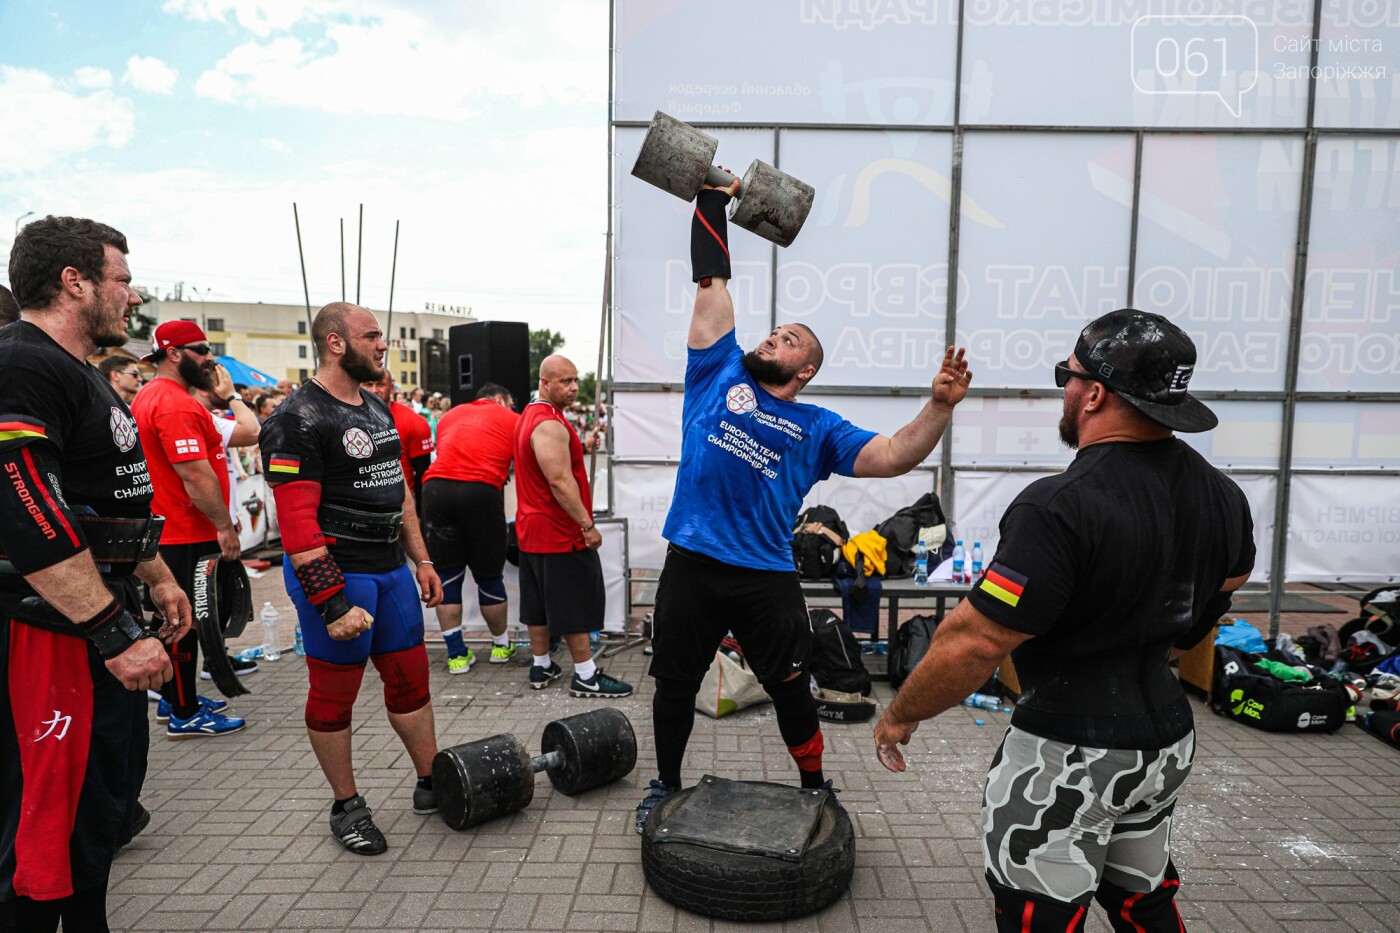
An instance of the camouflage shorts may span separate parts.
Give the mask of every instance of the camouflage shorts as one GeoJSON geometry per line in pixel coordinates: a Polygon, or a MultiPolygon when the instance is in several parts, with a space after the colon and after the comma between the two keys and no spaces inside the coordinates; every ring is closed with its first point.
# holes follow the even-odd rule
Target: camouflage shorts
{"type": "Polygon", "coordinates": [[[1133,892],[1149,892],[1162,883],[1169,858],[1171,821],[1177,795],[1191,769],[1194,752],[1194,731],[1169,747],[1153,751],[1089,748],[1043,738],[1011,726],[990,767],[982,810],[984,862],[991,879],[1006,886],[1072,903],[1087,904],[1102,879],[1133,892]]]}

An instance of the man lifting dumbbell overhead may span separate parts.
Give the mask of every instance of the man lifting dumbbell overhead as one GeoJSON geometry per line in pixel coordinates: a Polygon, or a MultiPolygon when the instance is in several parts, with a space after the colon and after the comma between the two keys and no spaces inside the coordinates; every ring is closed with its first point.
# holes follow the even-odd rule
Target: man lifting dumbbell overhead
{"type": "Polygon", "coordinates": [[[407,749],[419,780],[412,797],[415,814],[437,811],[431,780],[432,760],[437,751],[418,594],[429,607],[440,602],[443,588],[426,552],[400,462],[401,444],[387,405],[360,385],[380,378],[386,345],[375,315],[363,308],[338,301],[322,308],[311,325],[319,362],[315,377],[274,412],[263,425],[259,442],[266,476],[273,485],[285,551],[284,579],[304,632],[309,684],[306,719],[311,744],[336,799],[329,816],[332,835],[354,854],[375,855],[388,848],[355,784],[350,747],[351,714],[367,660],[373,661],[382,679],[389,721],[407,749]],[[416,582],[405,563],[405,553],[416,565],[416,582]]]}
{"type": "Polygon", "coordinates": [[[635,813],[638,833],[657,803],[681,787],[681,764],[693,724],[695,696],[725,632],[732,629],[755,673],[772,698],[780,732],[799,770],[802,787],[831,787],[822,772],[823,740],[806,670],[810,650],[811,628],[789,544],[794,520],[809,489],[833,473],[862,477],[904,475],[927,457],[946,428],[953,407],[965,397],[971,378],[961,351],[948,348],[932,384],[932,398],[911,422],[889,438],[856,427],[834,412],[795,400],[821,367],[821,342],[806,324],[784,323],[746,355],[735,340],[733,303],[727,288],[730,266],[725,207],[742,187],[737,179],[723,189],[706,183],[697,198],[691,225],[692,278],[699,284],[689,329],[680,462],[674,496],[663,533],[669,544],[656,599],[651,674],[656,680],[653,711],[658,773],[635,813]]]}

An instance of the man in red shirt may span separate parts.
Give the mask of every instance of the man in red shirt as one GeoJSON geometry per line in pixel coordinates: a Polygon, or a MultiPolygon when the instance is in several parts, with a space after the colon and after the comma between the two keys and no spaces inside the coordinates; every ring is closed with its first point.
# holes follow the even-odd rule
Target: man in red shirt
{"type": "Polygon", "coordinates": [[[379,380],[362,384],[365,388],[379,396],[389,407],[402,447],[401,464],[405,479],[415,498],[420,516],[422,512],[422,486],[424,475],[432,461],[434,442],[431,429],[426,419],[404,403],[393,400],[394,386],[391,373],[386,369],[379,380]]]}
{"type": "MultiPolygon", "coordinates": [[[[216,551],[226,560],[239,560],[242,549],[228,509],[229,482],[222,441],[207,409],[190,394],[191,388],[211,390],[215,360],[203,330],[193,322],[174,319],[155,328],[152,353],[143,359],[157,365],[157,376],[139,391],[132,405],[154,488],[152,512],[166,518],[159,551],[185,593],[193,599],[194,572],[200,559],[216,551]]],[[[224,735],[244,729],[244,720],[223,715],[228,703],[197,696],[195,678],[198,638],[193,629],[168,649],[175,675],[164,685],[156,719],[167,721],[167,738],[178,739],[224,735]]],[[[236,662],[235,671],[246,674],[257,667],[250,662],[236,662]]],[[[233,402],[218,400],[221,405],[243,404],[235,392],[233,402]]]]}
{"type": "Polygon", "coordinates": [[[541,689],[562,675],[562,670],[549,659],[550,635],[563,636],[576,668],[569,689],[573,696],[617,698],[631,695],[634,688],[605,674],[594,663],[589,646],[589,633],[602,628],[605,600],[604,583],[599,555],[602,539],[593,522],[591,492],[583,462],[583,444],[562,413],[578,396],[578,374],[573,362],[556,354],[541,362],[538,400],[526,406],[514,435],[518,509],[516,526],[520,547],[521,619],[529,628],[534,663],[529,676],[531,688],[541,689]]]}
{"type": "Polygon", "coordinates": [[[478,592],[478,605],[492,635],[491,663],[506,663],[516,651],[507,635],[507,598],[503,576],[507,545],[503,488],[509,476],[514,450],[514,433],[519,417],[508,389],[490,382],[479,390],[475,402],[450,409],[437,424],[437,457],[424,477],[421,515],[426,546],[443,582],[444,596],[436,611],[448,651],[448,669],[450,674],[465,674],[476,659],[464,642],[461,630],[463,581],[470,569],[478,592]]]}

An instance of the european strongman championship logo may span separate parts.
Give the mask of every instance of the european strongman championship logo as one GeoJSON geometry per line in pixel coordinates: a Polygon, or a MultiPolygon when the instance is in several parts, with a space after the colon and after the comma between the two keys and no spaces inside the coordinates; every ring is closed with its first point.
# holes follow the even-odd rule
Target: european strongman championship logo
{"type": "Polygon", "coordinates": [[[726,403],[729,410],[737,414],[747,414],[753,412],[756,408],[756,397],[751,387],[745,384],[736,384],[729,389],[727,394],[726,403]]]}
{"type": "Polygon", "coordinates": [[[134,421],[117,407],[110,407],[109,425],[114,443],[122,453],[129,452],[137,443],[137,430],[134,421]]]}
{"type": "Polygon", "coordinates": [[[370,436],[360,428],[350,428],[345,431],[342,438],[343,447],[348,455],[357,459],[367,459],[373,455],[374,445],[370,436]]]}

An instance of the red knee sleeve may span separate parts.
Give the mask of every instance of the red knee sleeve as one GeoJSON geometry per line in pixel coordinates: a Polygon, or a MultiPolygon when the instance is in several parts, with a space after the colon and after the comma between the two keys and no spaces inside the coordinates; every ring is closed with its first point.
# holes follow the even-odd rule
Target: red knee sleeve
{"type": "Polygon", "coordinates": [[[430,701],[429,682],[429,670],[425,647],[421,643],[414,647],[395,652],[370,656],[383,682],[386,707],[390,713],[403,714],[414,712],[427,705],[430,701]]]}
{"type": "Polygon", "coordinates": [[[799,770],[803,772],[813,772],[822,770],[822,756],[824,748],[823,734],[819,727],[817,732],[806,742],[797,746],[789,746],[788,749],[795,761],[799,770]]]}
{"type": "Polygon", "coordinates": [[[350,727],[353,706],[357,696],[364,671],[364,664],[352,665],[333,664],[307,656],[307,661],[310,687],[305,712],[305,720],[309,730],[321,732],[338,732],[350,727]]]}

